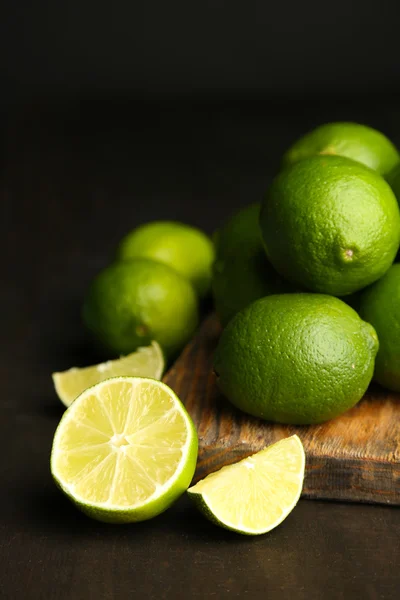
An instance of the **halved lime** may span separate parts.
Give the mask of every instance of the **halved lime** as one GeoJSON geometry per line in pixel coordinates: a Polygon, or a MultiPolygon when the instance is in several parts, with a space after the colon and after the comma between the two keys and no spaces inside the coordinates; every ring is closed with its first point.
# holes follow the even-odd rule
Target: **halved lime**
{"type": "Polygon", "coordinates": [[[228,465],[209,475],[188,490],[188,495],[203,514],[216,524],[242,534],[255,535],[266,533],[281,523],[296,505],[300,496],[304,479],[305,459],[304,449],[298,436],[294,435],[274,444],[234,464],[228,465]]]}
{"type": "Polygon", "coordinates": [[[83,392],[65,412],[55,433],[51,456],[51,471],[56,483],[67,496],[86,514],[101,521],[113,523],[125,523],[150,519],[167,509],[189,486],[196,466],[198,441],[194,425],[183,405],[173,391],[163,383],[149,378],[129,377],[117,377],[99,383],[83,392]]]}
{"type": "Polygon", "coordinates": [[[67,407],[74,401],[76,397],[86,389],[104,380],[117,376],[132,376],[149,377],[155,379],[161,379],[165,365],[163,354],[161,348],[157,342],[153,341],[149,346],[141,347],[134,352],[119,359],[105,362],[100,364],[82,368],[73,367],[63,372],[56,372],[52,374],[53,381],[56,392],[62,403],[67,407]]]}

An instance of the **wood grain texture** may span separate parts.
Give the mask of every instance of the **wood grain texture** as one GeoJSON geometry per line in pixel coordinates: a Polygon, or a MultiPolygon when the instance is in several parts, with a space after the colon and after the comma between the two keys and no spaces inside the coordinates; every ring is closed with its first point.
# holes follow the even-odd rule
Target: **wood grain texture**
{"type": "Polygon", "coordinates": [[[214,314],[205,321],[195,337],[165,376],[164,381],[172,387],[185,404],[197,427],[199,438],[199,457],[195,480],[202,478],[209,473],[247,456],[280,439],[296,433],[302,440],[306,453],[306,474],[303,497],[379,503],[400,505],[400,396],[373,385],[358,405],[338,418],[323,424],[310,426],[291,426],[269,423],[242,413],[235,408],[219,393],[212,369],[212,355],[220,333],[220,327],[214,314]]]}

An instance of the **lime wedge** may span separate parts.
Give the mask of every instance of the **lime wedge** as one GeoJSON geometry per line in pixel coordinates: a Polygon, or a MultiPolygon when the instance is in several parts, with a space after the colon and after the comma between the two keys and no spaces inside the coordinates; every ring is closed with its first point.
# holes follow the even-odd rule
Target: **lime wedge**
{"type": "Polygon", "coordinates": [[[281,523],[294,508],[300,496],[304,479],[305,457],[303,446],[299,438],[295,435],[280,441],[237,463],[223,467],[218,471],[209,475],[187,490],[188,494],[200,511],[215,524],[242,534],[255,535],[266,533],[281,523]]]}
{"type": "Polygon", "coordinates": [[[131,376],[150,377],[154,379],[161,379],[164,369],[164,358],[161,348],[157,342],[153,341],[149,346],[139,348],[134,352],[117,360],[109,361],[100,364],[82,368],[73,367],[63,372],[57,372],[52,374],[53,381],[57,395],[63,404],[67,407],[74,401],[76,397],[86,389],[104,380],[117,376],[131,376]]]}
{"type": "Polygon", "coordinates": [[[149,378],[129,377],[117,377],[99,383],[83,392],[64,413],[54,436],[51,458],[51,471],[56,483],[67,496],[86,514],[101,521],[113,523],[125,523],[150,519],[168,508],[189,486],[196,466],[198,441],[195,427],[183,405],[171,389],[161,382],[149,378]]]}

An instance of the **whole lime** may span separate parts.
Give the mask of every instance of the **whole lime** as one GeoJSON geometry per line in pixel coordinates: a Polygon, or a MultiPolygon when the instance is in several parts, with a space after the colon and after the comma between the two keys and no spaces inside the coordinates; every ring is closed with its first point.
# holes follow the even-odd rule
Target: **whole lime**
{"type": "Polygon", "coordinates": [[[361,317],[373,325],[378,335],[380,343],[379,351],[376,357],[374,379],[382,385],[392,390],[400,391],[400,264],[397,263],[391,267],[380,280],[362,292],[360,300],[359,313],[361,317]]]}
{"type": "Polygon", "coordinates": [[[253,203],[235,212],[214,234],[214,241],[217,259],[239,254],[253,252],[253,250],[258,251],[262,246],[261,234],[259,224],[260,209],[261,207],[260,203],[253,203]]]}
{"type": "Polygon", "coordinates": [[[128,354],[140,346],[148,345],[153,339],[158,342],[168,358],[174,356],[191,337],[198,324],[198,312],[197,299],[193,288],[187,279],[166,265],[147,259],[134,259],[113,264],[104,270],[95,278],[90,287],[83,306],[83,317],[85,324],[99,342],[110,351],[116,354],[128,354]]]}
{"type": "Polygon", "coordinates": [[[293,285],[285,281],[273,268],[267,259],[263,247],[259,222],[260,204],[253,204],[239,211],[234,215],[219,229],[217,251],[217,258],[213,266],[212,291],[216,311],[223,326],[225,326],[234,315],[252,302],[264,296],[277,293],[282,293],[294,290],[293,285]]]}
{"type": "Polygon", "coordinates": [[[214,264],[213,271],[212,289],[216,312],[223,327],[229,322],[234,315],[257,299],[273,294],[277,294],[295,291],[294,286],[282,278],[273,268],[266,258],[264,250],[261,246],[257,252],[242,255],[238,254],[224,259],[217,259],[214,264]]]}
{"type": "Polygon", "coordinates": [[[336,156],[315,156],[303,160],[282,171],[275,179],[261,209],[260,224],[267,256],[275,269],[284,277],[313,291],[340,296],[350,294],[372,283],[381,277],[391,265],[396,255],[400,240],[400,213],[396,199],[390,187],[382,177],[370,169],[349,159],[336,156]]]}
{"type": "Polygon", "coordinates": [[[122,239],[117,251],[117,258],[123,260],[135,258],[149,258],[163,263],[173,268],[191,282],[200,297],[204,297],[209,292],[211,280],[211,269],[214,258],[214,247],[212,241],[205,233],[194,227],[179,222],[169,221],[156,221],[139,226],[122,239]]]}
{"type": "Polygon", "coordinates": [[[399,164],[390,172],[386,178],[387,181],[391,187],[399,203],[400,203],[400,164],[399,164]]]}
{"type": "Polygon", "coordinates": [[[396,148],[385,135],[373,128],[360,124],[348,122],[336,122],[322,125],[308,133],[297,141],[285,154],[282,161],[284,166],[291,164],[315,154],[344,156],[359,162],[375,170],[382,175],[387,175],[400,160],[400,156],[396,148]]]}
{"type": "Polygon", "coordinates": [[[341,300],[330,296],[315,294],[286,294],[271,296],[258,300],[236,315],[224,330],[215,353],[214,366],[218,385],[223,394],[238,408],[249,414],[271,421],[295,424],[309,424],[322,422],[335,417],[352,407],[361,399],[369,384],[373,374],[375,356],[379,345],[373,326],[361,320],[357,313],[341,300]]]}

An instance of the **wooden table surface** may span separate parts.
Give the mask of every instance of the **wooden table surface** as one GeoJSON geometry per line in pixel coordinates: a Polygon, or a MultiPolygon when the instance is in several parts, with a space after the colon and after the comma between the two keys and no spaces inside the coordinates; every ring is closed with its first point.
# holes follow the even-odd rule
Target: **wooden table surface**
{"type": "Polygon", "coordinates": [[[305,104],[294,98],[261,101],[200,103],[170,99],[160,104],[131,101],[72,104],[50,109],[43,107],[13,115],[4,131],[0,174],[2,287],[0,297],[2,340],[0,348],[0,437],[2,444],[0,510],[0,599],[68,599],[165,598],[337,599],[394,599],[400,597],[400,511],[392,507],[302,500],[283,525],[261,538],[247,538],[223,531],[201,519],[184,496],[167,512],[152,521],[129,526],[109,526],[87,519],[63,498],[52,483],[48,469],[52,437],[62,412],[52,387],[50,372],[96,360],[79,319],[80,304],[89,281],[112,257],[116,243],[126,231],[143,221],[160,218],[181,219],[211,232],[232,209],[261,198],[279,162],[279,157],[291,140],[319,122],[336,119],[361,120],[382,128],[400,145],[400,104],[396,98],[374,98],[370,106],[365,106],[364,98],[338,99],[309,98],[305,104]]]}

